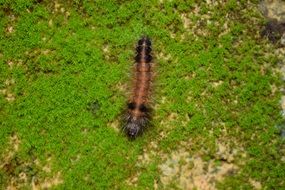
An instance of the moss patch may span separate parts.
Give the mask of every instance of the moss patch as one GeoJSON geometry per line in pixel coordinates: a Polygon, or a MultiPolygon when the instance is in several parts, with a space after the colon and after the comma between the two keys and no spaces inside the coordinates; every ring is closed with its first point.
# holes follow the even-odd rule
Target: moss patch
{"type": "MultiPolygon", "coordinates": [[[[282,156],[284,145],[275,126],[281,121],[278,89],[281,85],[278,74],[275,70],[278,60],[267,40],[261,39],[259,33],[264,21],[257,9],[257,1],[179,1],[138,1],[134,2],[122,1],[64,1],[19,0],[15,1],[0,1],[0,140],[1,164],[7,157],[6,151],[13,147],[9,140],[15,133],[21,142],[15,154],[10,159],[13,170],[0,166],[0,188],[7,188],[14,179],[14,187],[43,188],[48,183],[54,185],[48,187],[59,189],[152,189],[184,188],[175,179],[166,184],[163,178],[165,174],[160,168],[172,155],[182,150],[200,162],[218,169],[226,165],[239,169],[231,175],[224,175],[213,183],[209,183],[211,188],[223,189],[232,188],[250,189],[254,188],[279,189],[284,186],[285,165],[282,156]],[[154,95],[154,106],[153,127],[142,136],[134,141],[130,141],[118,131],[120,114],[126,107],[128,75],[134,62],[134,47],[137,41],[142,35],[147,35],[153,40],[156,72],[154,95]],[[247,156],[227,160],[231,150],[238,150],[239,154],[247,156]],[[220,145],[225,145],[227,151],[218,152],[220,145]]],[[[187,159],[180,159],[178,166],[184,171],[183,167],[188,165],[187,159]]],[[[208,170],[201,170],[201,179],[205,178],[208,170]]],[[[203,187],[193,183],[197,189],[203,187]]]]}

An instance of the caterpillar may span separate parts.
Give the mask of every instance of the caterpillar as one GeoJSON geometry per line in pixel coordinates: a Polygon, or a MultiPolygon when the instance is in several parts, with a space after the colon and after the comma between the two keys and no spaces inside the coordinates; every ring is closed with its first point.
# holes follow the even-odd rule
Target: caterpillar
{"type": "Polygon", "coordinates": [[[142,37],[138,42],[136,49],[135,63],[134,81],[132,93],[131,97],[127,105],[127,110],[124,123],[123,129],[129,138],[134,139],[140,134],[142,133],[144,129],[148,124],[150,120],[150,115],[151,109],[149,103],[150,93],[150,89],[153,75],[152,72],[151,40],[147,37],[142,37]]]}

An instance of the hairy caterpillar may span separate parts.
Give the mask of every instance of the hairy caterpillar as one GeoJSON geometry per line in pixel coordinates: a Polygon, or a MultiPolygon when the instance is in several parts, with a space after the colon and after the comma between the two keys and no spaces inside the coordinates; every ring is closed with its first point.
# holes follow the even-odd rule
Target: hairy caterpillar
{"type": "Polygon", "coordinates": [[[149,102],[150,90],[152,78],[152,68],[151,43],[150,39],[146,37],[142,37],[138,42],[136,49],[137,54],[135,58],[136,63],[135,66],[134,82],[133,86],[132,95],[128,103],[128,106],[124,124],[123,129],[129,137],[133,139],[137,137],[141,133],[142,133],[144,129],[147,125],[149,121],[150,117],[150,109],[149,102]]]}

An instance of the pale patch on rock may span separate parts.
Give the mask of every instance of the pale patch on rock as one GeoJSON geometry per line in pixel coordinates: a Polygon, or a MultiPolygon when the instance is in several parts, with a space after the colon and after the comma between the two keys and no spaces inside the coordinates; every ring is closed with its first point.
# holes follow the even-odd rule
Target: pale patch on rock
{"type": "Polygon", "coordinates": [[[224,81],[220,80],[218,81],[216,81],[212,82],[212,86],[215,88],[221,85],[221,83],[222,85],[224,81]]]}
{"type": "Polygon", "coordinates": [[[158,147],[156,142],[152,141],[151,141],[147,147],[143,149],[143,153],[140,155],[139,154],[137,166],[141,166],[149,164],[154,156],[157,155],[157,151],[158,147]]]}
{"type": "Polygon", "coordinates": [[[165,104],[166,102],[167,97],[164,96],[160,98],[162,99],[160,100],[161,104],[165,104]]]}
{"type": "Polygon", "coordinates": [[[255,190],[263,189],[262,188],[262,187],[261,183],[252,179],[249,179],[250,184],[254,187],[255,190]]]}
{"type": "Polygon", "coordinates": [[[206,0],[206,3],[210,6],[218,6],[220,2],[221,3],[224,1],[211,0],[206,0]]]}
{"type": "Polygon", "coordinates": [[[176,35],[175,33],[170,32],[170,37],[173,39],[175,39],[176,35]]]}
{"type": "Polygon", "coordinates": [[[285,96],[282,96],[281,102],[281,106],[284,111],[285,109],[285,96]]]}
{"type": "Polygon", "coordinates": [[[187,17],[185,13],[182,13],[180,16],[183,23],[183,25],[185,29],[189,29],[190,23],[191,25],[191,20],[187,17]]]}
{"type": "Polygon", "coordinates": [[[109,45],[104,45],[103,48],[103,52],[105,53],[109,53],[109,45]]]}
{"type": "Polygon", "coordinates": [[[275,19],[279,21],[284,22],[285,20],[285,2],[281,0],[262,0],[260,4],[260,8],[263,14],[270,19],[275,19]]]}
{"type": "Polygon", "coordinates": [[[60,12],[63,13],[65,12],[65,10],[62,6],[62,8],[60,8],[60,12]]]}
{"type": "Polygon", "coordinates": [[[274,52],[278,59],[283,60],[283,62],[285,62],[285,58],[284,60],[285,56],[284,58],[285,52],[285,48],[277,48],[279,49],[274,49],[275,51],[274,52]]]}
{"type": "Polygon", "coordinates": [[[105,57],[108,61],[110,58],[110,54],[109,56],[110,52],[109,48],[110,50],[109,45],[105,44],[107,45],[104,45],[102,49],[105,57]]]}
{"type": "Polygon", "coordinates": [[[8,148],[5,152],[4,150],[3,157],[3,159],[1,159],[2,163],[0,166],[1,169],[10,162],[12,158],[19,149],[20,141],[17,135],[15,134],[13,134],[9,139],[9,144],[8,142],[9,146],[8,148]]]}
{"type": "MultiPolygon", "coordinates": [[[[134,92],[133,89],[134,79],[132,78],[129,75],[129,78],[131,78],[131,82],[129,79],[127,83],[118,82],[114,87],[116,91],[120,93],[123,97],[126,97],[124,98],[128,100],[126,101],[130,101],[130,97],[132,97],[134,92]]],[[[128,108],[125,106],[127,106],[125,102],[124,108],[128,108]]]]}
{"type": "Polygon", "coordinates": [[[121,92],[126,93],[124,92],[129,92],[128,87],[129,86],[125,83],[118,82],[115,87],[115,89],[116,89],[121,92]]]}
{"type": "Polygon", "coordinates": [[[167,118],[170,122],[171,121],[177,120],[178,116],[178,114],[174,112],[172,112],[172,114],[171,112],[167,118]]]}
{"type": "Polygon", "coordinates": [[[216,158],[208,161],[203,160],[200,154],[191,155],[187,150],[183,149],[173,152],[165,158],[165,160],[159,167],[161,171],[160,179],[163,185],[166,187],[171,184],[177,184],[177,187],[183,189],[191,189],[212,190],[216,190],[216,183],[223,181],[224,178],[229,175],[233,175],[237,172],[239,168],[234,162],[241,153],[242,149],[232,149],[229,144],[225,144],[220,142],[217,142],[216,158]]]}
{"type": "Polygon", "coordinates": [[[15,80],[13,79],[7,79],[6,81],[5,79],[4,85],[5,83],[5,87],[4,89],[0,89],[0,93],[4,95],[6,100],[9,102],[11,102],[15,100],[15,96],[11,91],[11,86],[15,84],[15,80]]]}
{"type": "Polygon", "coordinates": [[[53,20],[51,18],[48,22],[48,26],[51,27],[53,26],[53,20]]]}
{"type": "Polygon", "coordinates": [[[284,33],[281,38],[280,40],[280,44],[284,46],[285,44],[285,33],[284,33]]]}
{"type": "Polygon", "coordinates": [[[10,34],[14,32],[14,30],[13,26],[9,26],[6,28],[6,32],[10,34]]]}
{"type": "Polygon", "coordinates": [[[162,52],[161,52],[157,54],[157,59],[161,59],[165,61],[167,61],[171,59],[172,58],[171,54],[167,54],[166,56],[166,53],[162,52]]]}
{"type": "Polygon", "coordinates": [[[186,80],[190,80],[194,79],[197,75],[196,72],[191,72],[185,76],[184,79],[186,80]]]}
{"type": "Polygon", "coordinates": [[[164,129],[172,129],[174,127],[173,122],[177,120],[178,116],[178,114],[173,112],[174,113],[170,113],[167,117],[167,119],[163,120],[161,120],[160,125],[163,126],[164,129]]]}
{"type": "Polygon", "coordinates": [[[36,190],[47,189],[57,186],[63,183],[61,172],[57,172],[53,177],[44,179],[44,181],[42,182],[37,181],[35,178],[32,180],[32,185],[31,183],[32,189],[32,190],[36,190]]]}
{"type": "Polygon", "coordinates": [[[53,177],[49,177],[44,179],[40,178],[37,178],[37,176],[32,176],[27,172],[31,167],[35,166],[41,170],[46,173],[51,173],[52,171],[51,167],[52,159],[51,157],[48,158],[45,165],[42,165],[38,159],[34,159],[33,161],[22,162],[18,156],[17,159],[19,160],[17,164],[13,163],[14,158],[15,160],[15,155],[19,150],[21,142],[16,134],[13,134],[9,139],[9,145],[7,149],[3,153],[1,156],[1,162],[0,169],[4,171],[7,175],[8,179],[7,180],[7,184],[6,189],[10,190],[25,189],[29,187],[34,190],[43,189],[47,189],[58,185],[63,183],[62,177],[60,172],[57,172],[53,177]],[[15,175],[17,168],[21,168],[18,175],[15,175]]]}
{"type": "Polygon", "coordinates": [[[61,6],[61,4],[57,1],[55,1],[54,4],[54,11],[57,12],[60,10],[61,6]]]}
{"type": "Polygon", "coordinates": [[[226,126],[224,122],[220,121],[212,121],[211,124],[212,128],[213,127],[210,131],[209,129],[209,134],[214,135],[214,128],[219,128],[223,133],[226,129],[226,127],[224,126],[226,126]]]}
{"type": "Polygon", "coordinates": [[[48,49],[47,49],[46,50],[42,50],[43,55],[47,55],[52,51],[48,49]]]}
{"type": "Polygon", "coordinates": [[[9,190],[15,190],[19,189],[15,186],[16,185],[12,183],[8,185],[6,189],[9,190]]]}
{"type": "Polygon", "coordinates": [[[8,93],[6,96],[6,100],[9,102],[11,102],[15,100],[15,95],[11,93],[8,93]]]}
{"type": "Polygon", "coordinates": [[[115,120],[112,122],[108,123],[108,127],[109,126],[115,130],[117,132],[121,131],[120,130],[120,124],[119,120],[115,120]]]}
{"type": "Polygon", "coordinates": [[[188,97],[187,95],[186,102],[187,103],[192,103],[193,101],[193,97],[191,93],[190,92],[188,97]]]}
{"type": "Polygon", "coordinates": [[[137,173],[136,173],[132,176],[127,179],[126,182],[129,186],[136,187],[137,186],[138,178],[140,174],[138,171],[137,173]]]}
{"type": "Polygon", "coordinates": [[[14,64],[14,62],[10,60],[8,62],[7,60],[7,64],[11,69],[14,64]]]}
{"type": "Polygon", "coordinates": [[[227,19],[223,25],[222,27],[222,31],[219,35],[219,37],[221,37],[229,33],[230,31],[230,27],[227,25],[229,25],[228,21],[229,17],[228,19],[228,14],[225,16],[227,19]]]}
{"type": "Polygon", "coordinates": [[[15,80],[13,79],[8,79],[3,83],[7,86],[10,86],[14,84],[15,82],[15,80]]]}
{"type": "Polygon", "coordinates": [[[70,12],[68,11],[66,11],[65,16],[66,14],[66,18],[70,17],[70,12]]]}
{"type": "Polygon", "coordinates": [[[199,6],[197,5],[196,4],[193,10],[193,14],[198,15],[199,15],[201,10],[199,6]]]}
{"type": "Polygon", "coordinates": [[[47,160],[47,164],[42,167],[42,170],[46,172],[46,173],[50,173],[51,171],[51,159],[53,158],[49,157],[47,160]]]}

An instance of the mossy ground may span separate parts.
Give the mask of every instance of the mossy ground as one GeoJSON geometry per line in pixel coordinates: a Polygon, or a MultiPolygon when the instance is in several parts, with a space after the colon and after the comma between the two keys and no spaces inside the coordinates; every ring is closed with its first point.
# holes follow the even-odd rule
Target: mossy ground
{"type": "Polygon", "coordinates": [[[281,84],[275,68],[278,60],[272,53],[273,46],[269,45],[268,41],[260,38],[259,33],[264,21],[257,9],[257,1],[193,1],[95,1],[46,1],[0,0],[0,126],[0,149],[1,155],[0,188],[15,187],[19,189],[43,188],[64,189],[174,189],[182,188],[215,189],[280,189],[285,188],[284,180],[285,176],[284,145],[275,126],[281,121],[279,101],[280,97],[278,89],[281,84]],[[118,131],[120,115],[126,106],[128,81],[133,61],[135,43],[143,35],[147,35],[152,39],[154,60],[156,75],[153,99],[154,104],[153,127],[134,141],[130,141],[118,131]],[[199,169],[197,176],[188,177],[197,171],[197,163],[203,163],[207,169],[199,169]],[[176,168],[174,176],[163,169],[176,168]],[[198,185],[197,179],[203,181],[208,186],[198,185]],[[211,169],[222,171],[223,167],[231,168],[222,173],[211,169]]]}

